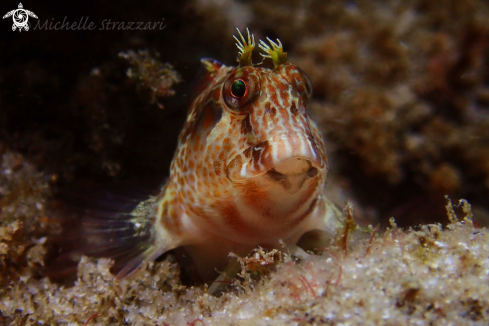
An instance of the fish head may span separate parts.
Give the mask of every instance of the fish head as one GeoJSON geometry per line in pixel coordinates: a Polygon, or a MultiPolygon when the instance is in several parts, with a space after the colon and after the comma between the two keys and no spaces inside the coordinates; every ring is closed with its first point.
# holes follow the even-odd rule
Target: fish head
{"type": "Polygon", "coordinates": [[[308,112],[308,104],[312,95],[312,85],[307,75],[297,66],[285,60],[276,60],[272,69],[249,64],[241,64],[237,67],[228,67],[210,59],[204,59],[207,71],[207,85],[193,103],[186,125],[180,136],[180,145],[172,165],[173,178],[177,183],[182,204],[198,224],[215,233],[245,243],[260,243],[271,238],[287,239],[312,212],[323,188],[328,168],[326,150],[321,134],[308,112]]]}

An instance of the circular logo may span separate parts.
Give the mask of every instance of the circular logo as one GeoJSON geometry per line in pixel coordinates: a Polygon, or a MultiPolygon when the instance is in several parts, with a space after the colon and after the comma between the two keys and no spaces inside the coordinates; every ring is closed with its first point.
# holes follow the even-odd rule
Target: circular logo
{"type": "Polygon", "coordinates": [[[13,20],[12,30],[14,31],[17,29],[21,32],[23,28],[26,31],[30,30],[29,29],[29,25],[28,20],[29,16],[37,19],[38,17],[32,12],[28,10],[23,9],[23,4],[19,2],[18,9],[12,10],[3,16],[3,19],[12,16],[13,20]]]}

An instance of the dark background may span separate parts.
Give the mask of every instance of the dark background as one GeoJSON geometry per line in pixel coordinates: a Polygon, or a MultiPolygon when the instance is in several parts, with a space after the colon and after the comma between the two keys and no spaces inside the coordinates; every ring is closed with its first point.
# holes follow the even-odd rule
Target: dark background
{"type": "MultiPolygon", "coordinates": [[[[88,180],[103,186],[131,181],[151,190],[161,184],[165,178],[188,107],[192,84],[202,57],[211,57],[233,66],[237,53],[232,36],[236,27],[250,27],[257,40],[266,36],[281,39],[290,59],[308,73],[314,85],[314,97],[311,108],[326,137],[331,168],[328,182],[338,196],[337,204],[348,198],[354,201],[357,217],[367,223],[386,222],[392,215],[403,226],[436,221],[446,221],[445,196],[469,199],[482,223],[489,218],[489,134],[488,5],[486,1],[406,1],[402,2],[370,1],[202,1],[133,1],[23,2],[24,8],[34,12],[42,20],[78,22],[84,16],[100,27],[103,20],[155,22],[164,19],[165,29],[152,31],[79,31],[32,30],[20,32],[11,30],[12,18],[0,20],[0,149],[19,152],[45,174],[55,176],[54,190],[58,193],[88,180]],[[160,61],[171,63],[184,80],[174,87],[176,96],[159,99],[163,110],[125,74],[130,64],[117,56],[122,51],[141,49],[160,55],[160,61]],[[412,99],[396,94],[397,86],[406,86],[412,99]]],[[[18,7],[18,1],[3,1],[0,5],[2,15],[18,7]]],[[[30,17],[31,29],[39,20],[30,17]]]]}
{"type": "MultiPolygon", "coordinates": [[[[34,30],[37,19],[30,18],[31,28],[28,32],[11,32],[12,18],[0,21],[0,99],[0,140],[11,149],[22,152],[37,163],[40,170],[58,174],[60,183],[80,177],[98,179],[139,177],[156,175],[161,178],[167,171],[176,143],[176,138],[185,118],[188,91],[192,80],[199,67],[200,57],[220,55],[227,52],[228,56],[220,56],[221,60],[233,61],[232,42],[218,45],[215,30],[211,35],[207,34],[210,24],[205,15],[199,13],[189,1],[151,1],[131,2],[82,1],[78,2],[23,2],[24,8],[34,12],[42,24],[45,20],[78,22],[83,16],[98,25],[94,31],[34,30]],[[148,95],[138,92],[135,84],[124,75],[129,63],[118,57],[118,52],[143,49],[160,54],[161,61],[172,63],[183,79],[174,98],[162,101],[166,108],[162,110],[150,103],[148,95]],[[122,22],[134,21],[151,22],[164,20],[165,29],[141,31],[99,30],[104,19],[122,22]],[[95,68],[101,72],[97,77],[90,74],[95,68]]],[[[2,10],[6,12],[17,7],[18,2],[2,2],[2,10]]],[[[228,37],[231,32],[226,26],[223,30],[228,37]]]]}

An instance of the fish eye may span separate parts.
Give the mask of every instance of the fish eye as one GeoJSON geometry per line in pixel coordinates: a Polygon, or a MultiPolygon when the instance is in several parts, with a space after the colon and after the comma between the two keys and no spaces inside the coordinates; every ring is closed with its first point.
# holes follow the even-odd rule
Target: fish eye
{"type": "Polygon", "coordinates": [[[247,91],[247,87],[246,83],[242,80],[240,79],[238,79],[234,81],[231,88],[231,95],[236,98],[242,98],[246,95],[247,91]]]}
{"type": "Polygon", "coordinates": [[[239,115],[243,115],[248,114],[249,106],[260,92],[260,79],[259,74],[254,67],[244,67],[231,72],[229,77],[227,78],[222,87],[222,91],[221,95],[223,100],[224,107],[231,113],[239,115]]]}

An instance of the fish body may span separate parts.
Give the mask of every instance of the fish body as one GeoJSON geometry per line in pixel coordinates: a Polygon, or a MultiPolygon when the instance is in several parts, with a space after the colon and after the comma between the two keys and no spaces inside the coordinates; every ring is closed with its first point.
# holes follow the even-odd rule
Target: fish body
{"type": "Polygon", "coordinates": [[[145,243],[138,246],[140,250],[119,272],[118,276],[123,277],[134,272],[142,263],[152,260],[168,250],[183,246],[191,257],[202,279],[209,280],[215,277],[215,271],[225,267],[230,251],[243,256],[258,246],[269,248],[293,247],[303,234],[312,230],[321,230],[330,236],[340,224],[337,212],[322,196],[328,166],[325,146],[318,128],[307,112],[307,106],[312,94],[312,86],[308,77],[300,68],[289,62],[280,42],[269,41],[270,46],[261,40],[262,56],[273,60],[273,69],[252,65],[251,54],[255,46],[254,39],[248,32],[247,41],[240,32],[237,45],[240,50],[237,67],[230,67],[211,59],[202,59],[205,72],[201,82],[200,92],[191,105],[185,125],[179,137],[177,149],[171,164],[169,180],[158,195],[138,205],[129,220],[136,233],[145,237],[145,243]]]}

